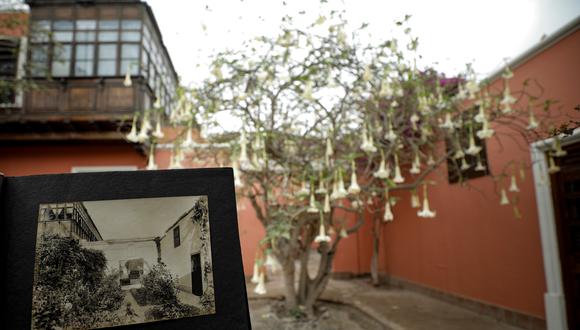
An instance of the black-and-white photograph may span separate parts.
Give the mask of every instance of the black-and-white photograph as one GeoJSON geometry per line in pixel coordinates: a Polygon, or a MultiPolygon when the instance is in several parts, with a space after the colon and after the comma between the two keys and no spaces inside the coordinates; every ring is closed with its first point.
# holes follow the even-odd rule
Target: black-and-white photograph
{"type": "Polygon", "coordinates": [[[54,203],[40,205],[39,209],[32,305],[32,329],[81,329],[100,328],[190,317],[215,313],[215,299],[213,281],[208,204],[207,196],[176,197],[54,203]]]}

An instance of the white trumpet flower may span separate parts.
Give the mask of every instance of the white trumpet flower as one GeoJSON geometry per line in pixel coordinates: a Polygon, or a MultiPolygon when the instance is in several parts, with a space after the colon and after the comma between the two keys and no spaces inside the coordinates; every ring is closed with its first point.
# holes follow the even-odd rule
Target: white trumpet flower
{"type": "Polygon", "coordinates": [[[527,127],[525,128],[528,130],[532,130],[536,129],[539,125],[539,124],[536,119],[533,111],[530,111],[529,114],[529,122],[527,127]]]}
{"type": "Polygon", "coordinates": [[[454,159],[459,159],[464,157],[465,155],[465,154],[461,148],[460,149],[460,145],[456,150],[453,156],[454,159]]]}
{"type": "Polygon", "coordinates": [[[276,273],[278,271],[282,268],[280,264],[276,258],[271,255],[273,254],[269,254],[266,256],[266,260],[264,264],[266,266],[272,270],[272,272],[276,273]]]}
{"type": "Polygon", "coordinates": [[[312,94],[313,90],[313,84],[311,81],[307,81],[301,96],[306,100],[312,101],[314,99],[312,94]]]}
{"type": "Polygon", "coordinates": [[[467,162],[464,156],[463,158],[462,156],[461,160],[461,164],[460,169],[463,171],[469,170],[470,166],[467,162]]]}
{"type": "Polygon", "coordinates": [[[390,85],[387,81],[383,81],[381,85],[381,88],[379,92],[379,96],[389,98],[393,96],[393,90],[390,85]]]}
{"type": "Polygon", "coordinates": [[[419,174],[420,172],[420,168],[421,164],[418,152],[416,152],[415,155],[412,165],[411,169],[408,171],[412,174],[419,174]]]}
{"type": "Polygon", "coordinates": [[[395,175],[393,179],[393,182],[398,183],[402,183],[406,180],[405,179],[401,174],[401,171],[397,154],[394,155],[395,165],[395,175]]]}
{"type": "Polygon", "coordinates": [[[417,123],[420,119],[420,117],[416,114],[414,113],[410,118],[411,125],[413,130],[416,131],[418,130],[417,123]]]}
{"type": "Polygon", "coordinates": [[[176,153],[175,153],[171,155],[169,169],[182,169],[183,167],[181,160],[178,154],[176,153]]]}
{"type": "Polygon", "coordinates": [[[385,222],[390,222],[394,220],[394,216],[391,209],[391,204],[387,195],[387,200],[385,204],[385,210],[383,218],[384,223],[385,222]]]}
{"type": "Polygon", "coordinates": [[[419,208],[421,207],[421,203],[420,202],[419,196],[416,190],[413,190],[411,193],[411,207],[414,208],[419,208]]]}
{"type": "Polygon", "coordinates": [[[159,119],[156,124],[156,128],[152,135],[153,136],[158,139],[162,139],[164,136],[164,134],[161,127],[161,122],[159,119]]]}
{"type": "Polygon", "coordinates": [[[501,196],[500,201],[500,205],[509,205],[509,200],[507,196],[507,194],[504,188],[501,188],[500,195],[501,196]]]}
{"type": "Polygon", "coordinates": [[[149,133],[152,127],[150,122],[148,116],[144,116],[141,126],[141,128],[137,137],[137,141],[141,143],[145,142],[148,139],[149,133]]]}
{"type": "Polygon", "coordinates": [[[192,149],[195,145],[195,142],[193,141],[192,132],[191,126],[188,126],[187,132],[186,134],[186,138],[182,144],[184,148],[188,149],[192,149]]]}
{"type": "Polygon", "coordinates": [[[131,87],[132,85],[131,75],[130,70],[130,66],[129,66],[126,71],[125,77],[123,83],[124,87],[131,87]]]}
{"type": "Polygon", "coordinates": [[[391,121],[389,121],[387,131],[385,132],[384,139],[388,140],[388,141],[392,142],[396,141],[397,138],[397,134],[394,132],[391,121]]]}
{"type": "Polygon", "coordinates": [[[310,197],[309,207],[307,209],[307,213],[318,213],[318,209],[316,205],[315,200],[314,193],[311,192],[310,197]]]}
{"type": "Polygon", "coordinates": [[[146,168],[148,170],[157,170],[158,168],[158,167],[155,161],[155,148],[154,144],[152,144],[150,150],[149,158],[148,160],[148,164],[146,168]]]}
{"type": "Polygon", "coordinates": [[[436,164],[434,163],[436,163],[432,153],[430,153],[427,161],[427,165],[432,166],[436,164]]]}
{"type": "Polygon", "coordinates": [[[327,193],[327,189],[326,189],[324,181],[322,175],[322,173],[320,173],[319,184],[318,189],[314,192],[317,194],[325,194],[327,193]]]}
{"type": "Polygon", "coordinates": [[[503,99],[499,103],[503,106],[502,113],[507,114],[508,114],[514,111],[511,107],[511,105],[515,103],[516,99],[512,96],[510,92],[509,86],[506,82],[506,86],[505,86],[503,99]]]}
{"type": "Polygon", "coordinates": [[[132,127],[130,132],[126,135],[126,139],[131,142],[135,143],[138,142],[137,127],[136,125],[137,119],[136,115],[133,119],[132,127]]]}
{"type": "Polygon", "coordinates": [[[251,283],[256,284],[260,283],[259,282],[259,266],[257,261],[255,262],[254,263],[253,270],[253,274],[251,279],[251,283]]]}
{"type": "Polygon", "coordinates": [[[264,272],[260,272],[259,278],[258,281],[258,285],[255,287],[254,292],[255,293],[259,295],[263,295],[267,293],[267,292],[265,284],[265,274],[264,272]]]}
{"type": "Polygon", "coordinates": [[[553,147],[554,151],[552,154],[553,157],[562,157],[567,155],[567,151],[563,150],[560,138],[557,136],[554,137],[554,142],[553,147]]]}
{"type": "Polygon", "coordinates": [[[232,162],[233,173],[234,175],[234,181],[235,187],[242,188],[244,187],[243,181],[241,179],[240,170],[238,161],[234,160],[232,162]]]}
{"type": "Polygon", "coordinates": [[[221,68],[221,65],[214,65],[213,70],[212,68],[212,73],[216,79],[216,80],[220,80],[224,77],[223,76],[221,68]]]}
{"type": "Polygon", "coordinates": [[[324,224],[324,218],[322,213],[320,213],[320,221],[319,234],[314,238],[315,243],[321,243],[325,242],[327,243],[331,241],[331,237],[326,234],[326,232],[324,224]]]}
{"type": "Polygon", "coordinates": [[[443,123],[438,126],[441,128],[447,129],[451,132],[453,132],[455,126],[451,118],[451,114],[450,113],[446,113],[445,115],[445,119],[443,123]]]}
{"type": "Polygon", "coordinates": [[[436,212],[429,209],[429,202],[427,192],[427,186],[425,183],[424,187],[423,206],[421,210],[417,212],[418,217],[425,218],[433,218],[436,216],[436,212]]]}
{"type": "Polygon", "coordinates": [[[239,143],[240,145],[240,151],[239,160],[241,164],[244,164],[248,162],[247,147],[247,142],[246,135],[244,130],[242,130],[240,135],[240,139],[239,143]]]}
{"type": "Polygon", "coordinates": [[[371,66],[369,65],[367,65],[363,74],[362,79],[364,81],[369,81],[371,80],[373,75],[372,73],[371,66]]]}
{"type": "Polygon", "coordinates": [[[326,213],[330,213],[331,211],[330,201],[330,197],[328,193],[326,195],[325,193],[324,201],[323,212],[326,213]]]}
{"type": "Polygon", "coordinates": [[[379,168],[375,173],[374,171],[373,175],[375,178],[383,179],[387,179],[390,175],[390,170],[388,166],[386,164],[383,153],[381,151],[381,161],[380,163],[379,168]]]}
{"type": "Polygon", "coordinates": [[[483,105],[480,105],[479,107],[478,114],[474,116],[474,121],[480,123],[482,123],[487,120],[487,119],[483,105]]]}
{"type": "Polygon", "coordinates": [[[470,133],[469,140],[469,147],[465,151],[466,154],[474,156],[479,154],[482,149],[482,147],[475,144],[475,139],[473,133],[470,133]]]}
{"type": "Polygon", "coordinates": [[[310,189],[307,186],[307,185],[305,181],[302,181],[301,183],[301,187],[296,193],[297,196],[306,196],[310,193],[310,189]]]}
{"type": "Polygon", "coordinates": [[[478,153],[477,161],[475,169],[475,171],[486,171],[486,167],[482,164],[482,161],[480,156],[478,153]]]}
{"type": "Polygon", "coordinates": [[[482,129],[480,130],[476,133],[479,138],[482,139],[486,139],[492,137],[494,133],[494,130],[490,128],[489,127],[489,123],[486,119],[485,121],[483,121],[482,129]]]}
{"type": "Polygon", "coordinates": [[[356,195],[360,193],[361,189],[358,183],[356,172],[356,168],[353,160],[352,163],[352,167],[351,180],[350,185],[348,189],[348,193],[352,195],[356,195]]]}
{"type": "Polygon", "coordinates": [[[508,80],[512,78],[513,77],[513,73],[509,67],[506,67],[505,71],[502,74],[503,79],[508,80]]]}
{"type": "Polygon", "coordinates": [[[374,145],[372,134],[367,131],[366,124],[363,128],[363,141],[360,148],[364,151],[368,153],[373,153],[377,151],[377,149],[374,145]]]}
{"type": "Polygon", "coordinates": [[[560,167],[554,163],[556,162],[552,156],[549,156],[549,165],[548,172],[549,174],[553,174],[556,173],[560,171],[560,167]]]}
{"type": "Polygon", "coordinates": [[[330,138],[327,138],[326,141],[326,151],[325,155],[328,157],[333,155],[333,149],[332,142],[330,138]]]}
{"type": "Polygon", "coordinates": [[[510,186],[508,190],[511,192],[518,192],[520,191],[517,185],[516,176],[512,174],[511,177],[511,181],[510,186]]]}
{"type": "Polygon", "coordinates": [[[466,83],[466,87],[468,94],[469,99],[473,99],[476,97],[476,93],[479,92],[479,86],[475,80],[470,80],[466,83]]]}

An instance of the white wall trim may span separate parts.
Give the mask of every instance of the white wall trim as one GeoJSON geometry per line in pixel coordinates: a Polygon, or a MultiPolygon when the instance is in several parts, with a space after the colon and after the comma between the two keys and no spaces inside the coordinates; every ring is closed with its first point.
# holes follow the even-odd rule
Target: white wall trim
{"type": "Polygon", "coordinates": [[[139,168],[137,166],[129,165],[127,166],[73,166],[71,169],[71,173],[76,173],[95,172],[99,172],[122,171],[135,171],[139,168]]]}
{"type": "MultiPolygon", "coordinates": [[[[547,291],[544,295],[547,329],[552,330],[564,330],[568,329],[567,324],[566,311],[559,253],[551,186],[548,168],[546,153],[551,147],[554,139],[552,138],[532,143],[530,146],[538,212],[544,265],[547,287],[547,291]]],[[[576,129],[571,136],[563,137],[562,146],[580,142],[580,129],[576,129]]]]}

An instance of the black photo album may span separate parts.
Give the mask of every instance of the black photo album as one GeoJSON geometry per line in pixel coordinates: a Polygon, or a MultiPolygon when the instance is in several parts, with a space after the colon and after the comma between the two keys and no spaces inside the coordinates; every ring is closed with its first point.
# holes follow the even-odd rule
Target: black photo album
{"type": "Polygon", "coordinates": [[[116,327],[132,329],[251,329],[238,231],[233,172],[231,168],[87,173],[8,177],[0,176],[1,277],[2,329],[94,329],[116,327]]]}

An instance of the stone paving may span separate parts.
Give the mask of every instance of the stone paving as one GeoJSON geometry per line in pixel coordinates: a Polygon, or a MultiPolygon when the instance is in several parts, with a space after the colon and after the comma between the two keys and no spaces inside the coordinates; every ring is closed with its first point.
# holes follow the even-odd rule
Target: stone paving
{"type": "MultiPolygon", "coordinates": [[[[387,329],[399,330],[408,329],[438,329],[461,330],[485,330],[489,329],[508,330],[517,330],[518,328],[499,322],[492,318],[418,293],[406,290],[372,286],[369,279],[363,278],[345,280],[331,279],[321,298],[323,300],[341,303],[351,304],[381,323],[387,329]]],[[[280,299],[283,295],[283,287],[281,276],[273,274],[267,284],[268,294],[261,296],[257,295],[253,292],[255,285],[247,282],[248,295],[250,300],[267,298],[280,299]]]]}

